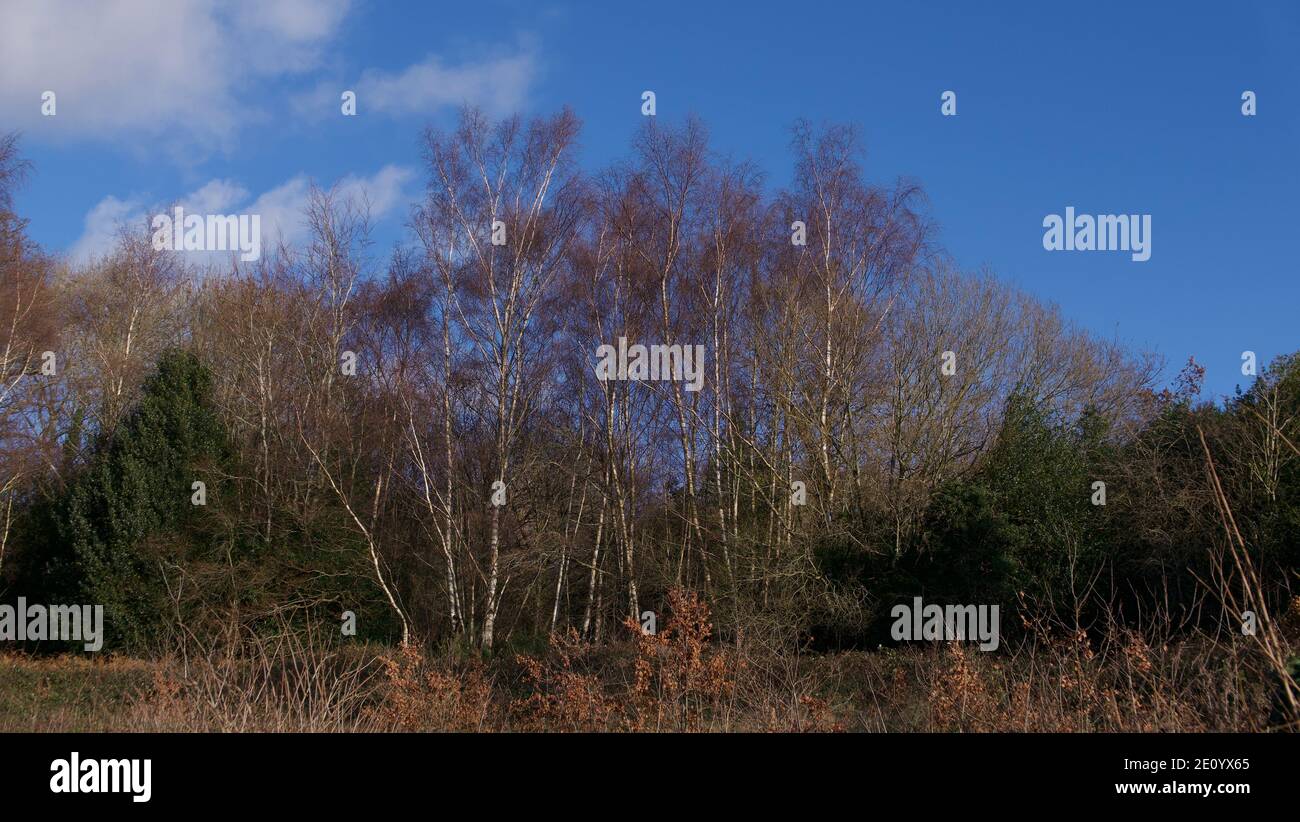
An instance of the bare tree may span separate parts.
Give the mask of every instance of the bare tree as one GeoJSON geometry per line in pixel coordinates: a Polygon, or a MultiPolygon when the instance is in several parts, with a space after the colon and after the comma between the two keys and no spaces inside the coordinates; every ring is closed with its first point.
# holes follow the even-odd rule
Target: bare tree
{"type": "MultiPolygon", "coordinates": [[[[580,124],[570,111],[525,125],[516,117],[492,126],[479,111],[466,110],[454,134],[426,133],[425,150],[430,172],[427,202],[418,216],[428,260],[444,282],[450,312],[472,372],[483,376],[471,405],[490,428],[493,446],[492,489],[482,489],[484,498],[507,491],[518,434],[531,416],[540,385],[535,373],[550,355],[555,333],[552,323],[560,313],[551,307],[561,294],[556,285],[564,270],[566,252],[580,227],[583,198],[581,180],[573,173],[572,151],[580,124]]],[[[501,602],[501,521],[503,504],[490,504],[481,645],[491,649],[501,602]]]]}

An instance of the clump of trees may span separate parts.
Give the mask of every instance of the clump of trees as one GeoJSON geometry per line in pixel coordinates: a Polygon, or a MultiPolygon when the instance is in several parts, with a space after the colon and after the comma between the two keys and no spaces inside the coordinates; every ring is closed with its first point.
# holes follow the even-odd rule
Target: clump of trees
{"type": "Polygon", "coordinates": [[[113,254],[80,269],[45,256],[28,241],[10,194],[22,173],[12,138],[0,143],[0,469],[0,575],[5,593],[87,599],[107,605],[113,648],[137,650],[230,624],[252,632],[288,619],[335,626],[351,610],[363,638],[496,649],[572,632],[591,644],[615,639],[680,587],[709,601],[719,641],[758,636],[776,647],[846,647],[881,641],[888,605],[911,595],[990,604],[1086,630],[1118,620],[1139,624],[1157,610],[1175,625],[1240,624],[1223,592],[1253,585],[1270,608],[1284,608],[1300,567],[1299,358],[1281,357],[1224,407],[1200,403],[1195,366],[1174,390],[1156,391],[1156,360],[1070,326],[1056,310],[984,273],[958,272],[936,244],[916,186],[868,182],[852,128],[793,129],[794,187],[772,193],[755,167],[716,156],[699,121],[669,128],[650,118],[623,161],[594,174],[578,166],[578,119],[570,112],[494,123],[469,110],[454,129],[425,132],[426,197],[411,209],[412,242],[380,260],[372,251],[366,209],[333,189],[312,191],[309,242],[201,274],[148,244],[147,231],[126,230],[113,254]],[[596,349],[623,337],[630,343],[706,346],[705,384],[595,380],[596,349]],[[1227,562],[1230,518],[1254,564],[1250,580],[1227,562]],[[193,482],[205,482],[206,504],[193,505],[193,482]],[[56,372],[42,373],[42,352],[55,352],[56,372]],[[1105,505],[1094,504],[1096,482],[1105,482],[1105,505]]]}

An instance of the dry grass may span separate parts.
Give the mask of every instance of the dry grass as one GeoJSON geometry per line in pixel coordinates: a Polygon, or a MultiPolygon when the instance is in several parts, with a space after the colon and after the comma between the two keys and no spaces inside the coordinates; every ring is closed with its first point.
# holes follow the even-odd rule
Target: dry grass
{"type": "Polygon", "coordinates": [[[1128,629],[1117,629],[1098,639],[1081,632],[1052,632],[1036,625],[1023,642],[990,655],[957,643],[818,656],[773,652],[744,639],[724,646],[714,641],[708,606],[694,595],[677,592],[665,630],[648,637],[630,622],[626,639],[614,647],[595,647],[571,635],[556,635],[545,654],[487,661],[415,650],[355,647],[287,631],[269,638],[233,637],[153,662],[115,658],[0,656],[0,731],[476,731],[645,732],[812,731],[1068,732],[1270,731],[1270,710],[1278,693],[1266,660],[1244,636],[1217,640],[1205,634],[1159,643],[1128,629]]]}
{"type": "Polygon", "coordinates": [[[1154,647],[1135,633],[1126,632],[1098,643],[1081,633],[1051,641],[1032,640],[1009,654],[984,654],[959,644],[843,656],[826,661],[835,668],[845,702],[853,708],[852,728],[871,731],[996,732],[1186,732],[1267,730],[1273,689],[1263,666],[1244,643],[1216,644],[1206,637],[1154,647]]]}

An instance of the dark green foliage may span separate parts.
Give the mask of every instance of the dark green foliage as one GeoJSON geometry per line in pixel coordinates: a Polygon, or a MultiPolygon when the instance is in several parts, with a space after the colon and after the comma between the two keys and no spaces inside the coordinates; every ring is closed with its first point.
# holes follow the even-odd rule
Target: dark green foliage
{"type": "Polygon", "coordinates": [[[993,494],[993,506],[1007,524],[1000,535],[1014,566],[1014,587],[1039,606],[1063,614],[1072,613],[1091,581],[1096,578],[1106,554],[1107,513],[1111,494],[1123,490],[1111,480],[1106,465],[1105,431],[1099,416],[1087,411],[1076,425],[1053,424],[1037,405],[1020,396],[1009,401],[1001,434],[981,474],[993,494]],[[1107,506],[1093,504],[1093,482],[1107,482],[1107,506]]]}
{"type": "Polygon", "coordinates": [[[63,485],[34,486],[15,520],[0,594],[35,602],[104,604],[106,649],[136,652],[155,649],[185,633],[211,638],[236,625],[244,632],[275,632],[311,621],[316,630],[338,631],[344,610],[356,613],[356,640],[391,640],[396,634],[393,615],[373,581],[364,548],[343,511],[329,499],[308,508],[291,508],[277,499],[268,513],[266,499],[242,470],[211,397],[212,376],[192,353],[173,350],[162,355],[135,408],[110,432],[100,433],[83,453],[81,427],[75,424],[64,440],[63,485]],[[195,481],[205,483],[205,505],[194,505],[195,481]]]}
{"type": "Polygon", "coordinates": [[[230,449],[221,423],[210,404],[211,377],[191,353],[171,350],[160,359],[156,373],[146,382],[139,404],[113,432],[100,439],[84,472],[71,484],[59,516],[59,531],[77,565],[81,601],[105,605],[108,646],[137,649],[157,640],[164,617],[173,611],[163,579],[174,577],[197,557],[218,549],[219,526],[209,507],[220,504],[230,449]],[[206,506],[192,503],[195,481],[206,483],[206,506]]]}
{"type": "Polygon", "coordinates": [[[1300,732],[1300,728],[1296,728],[1291,722],[1291,718],[1288,710],[1285,692],[1287,685],[1282,679],[1283,675],[1289,678],[1292,693],[1300,693],[1300,654],[1288,660],[1285,672],[1280,672],[1274,684],[1272,700],[1270,706],[1269,727],[1292,732],[1300,732]]]}
{"type": "Polygon", "coordinates": [[[986,485],[956,480],[942,487],[930,502],[923,529],[900,557],[894,557],[887,552],[863,551],[845,543],[823,542],[815,553],[820,570],[834,583],[863,591],[874,605],[872,623],[864,628],[838,623],[817,625],[813,633],[834,644],[873,645],[890,642],[888,613],[893,604],[908,603],[918,596],[931,603],[1013,603],[1015,596],[1016,562],[1011,553],[1016,535],[1003,516],[995,511],[993,494],[986,485]]]}
{"type": "MultiPolygon", "coordinates": [[[[1085,617],[1095,602],[1088,593],[1102,578],[1114,526],[1106,506],[1092,504],[1094,481],[1108,481],[1113,456],[1102,417],[1089,409],[1073,424],[1053,423],[1036,403],[1018,395],[1009,401],[997,441],[972,478],[947,482],[933,494],[919,529],[900,556],[837,545],[822,545],[817,552],[819,567],[830,580],[864,589],[877,605],[872,642],[887,636],[888,608],[917,596],[936,604],[998,604],[1008,615],[1025,605],[1070,620],[1085,617]]],[[[1004,633],[1013,631],[1016,621],[1004,618],[1004,633]]],[[[1114,482],[1108,482],[1108,494],[1115,493],[1114,482]]]]}
{"type": "MultiPolygon", "coordinates": [[[[1300,419],[1300,357],[1285,355],[1266,368],[1252,386],[1222,408],[1195,404],[1200,371],[1190,362],[1175,391],[1157,396],[1158,412],[1136,436],[1116,444],[1102,416],[1089,409],[1073,421],[1053,421],[1037,403],[1019,395],[1008,401],[998,438],[968,478],[946,482],[934,492],[919,527],[896,557],[890,534],[874,533],[870,525],[821,542],[814,553],[819,569],[834,586],[860,591],[874,606],[876,626],[865,634],[849,632],[851,642],[884,637],[889,606],[918,595],[933,603],[1000,604],[1007,614],[1023,607],[1086,628],[1117,615],[1122,620],[1162,608],[1182,624],[1235,625],[1235,615],[1222,623],[1213,596],[1207,606],[1205,581],[1214,578],[1214,541],[1222,537],[1222,524],[1209,491],[1206,459],[1199,432],[1204,432],[1239,529],[1267,581],[1270,603],[1285,610],[1300,579],[1300,456],[1276,434],[1276,421],[1300,419]],[[1106,505],[1094,505],[1094,482],[1106,482],[1106,505]]],[[[1019,622],[1004,617],[1004,632],[1019,622]]],[[[822,635],[835,634],[835,627],[822,625],[822,635]]]]}
{"type": "MultiPolygon", "coordinates": [[[[1258,546],[1259,554],[1264,563],[1295,575],[1300,569],[1300,458],[1291,448],[1300,446],[1300,438],[1293,433],[1288,437],[1290,444],[1270,431],[1273,425],[1300,418],[1300,353],[1280,356],[1262,372],[1247,392],[1239,394],[1229,405],[1228,413],[1237,418],[1240,428],[1248,432],[1239,449],[1247,461],[1255,464],[1253,473],[1264,478],[1260,492],[1240,500],[1238,505],[1246,509],[1252,533],[1246,538],[1250,544],[1258,546]],[[1278,459],[1275,477],[1269,470],[1268,453],[1275,449],[1278,459]]],[[[1294,425],[1287,428],[1294,433],[1294,425]]]]}
{"type": "Polygon", "coordinates": [[[932,501],[926,519],[926,526],[919,540],[920,550],[914,552],[910,563],[913,577],[918,581],[917,594],[938,602],[965,603],[1006,603],[1014,600],[1018,566],[1013,552],[1016,546],[1017,532],[1004,515],[997,511],[994,493],[985,485],[966,482],[953,482],[941,488],[932,501]]]}

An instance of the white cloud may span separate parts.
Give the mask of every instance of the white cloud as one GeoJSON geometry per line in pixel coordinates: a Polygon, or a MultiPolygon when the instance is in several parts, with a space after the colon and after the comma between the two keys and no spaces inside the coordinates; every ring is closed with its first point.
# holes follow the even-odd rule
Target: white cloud
{"type": "Polygon", "coordinates": [[[298,115],[319,118],[337,113],[341,104],[340,95],[345,88],[356,91],[358,115],[374,112],[391,116],[427,115],[440,108],[474,104],[495,115],[507,114],[522,107],[538,74],[538,61],[535,50],[530,46],[523,46],[517,52],[472,62],[450,65],[433,55],[396,73],[367,69],[353,84],[322,84],[309,93],[295,99],[294,106],[298,115]]]}
{"type": "MultiPolygon", "coordinates": [[[[250,200],[250,192],[233,181],[216,179],[173,201],[189,214],[261,214],[261,235],[264,248],[269,249],[279,242],[294,245],[306,239],[305,209],[309,199],[311,182],[306,175],[298,175],[250,200]]],[[[86,215],[81,236],[67,252],[71,260],[81,264],[111,251],[123,227],[135,231],[144,230],[153,215],[161,213],[174,203],[147,203],[140,197],[122,199],[109,195],[99,202],[86,215]]],[[[371,176],[348,175],[335,183],[338,196],[353,199],[359,207],[368,204],[372,220],[381,220],[408,201],[406,189],[415,176],[413,169],[387,164],[371,176]]],[[[186,252],[188,260],[197,264],[213,262],[220,252],[186,252]]]]}
{"type": "Polygon", "coordinates": [[[246,201],[249,195],[248,191],[231,180],[213,180],[181,199],[180,203],[185,209],[199,213],[222,213],[232,210],[238,203],[246,201]]]}
{"type": "Polygon", "coordinates": [[[261,215],[262,239],[265,247],[270,248],[279,242],[292,245],[301,240],[306,233],[305,213],[310,187],[309,177],[299,175],[264,193],[249,206],[248,213],[261,215]]]}
{"type": "Polygon", "coordinates": [[[131,226],[143,223],[145,216],[139,203],[133,200],[124,201],[110,195],[95,205],[87,214],[83,222],[83,233],[69,251],[69,256],[80,263],[101,255],[112,248],[123,226],[131,226]]]}
{"type": "Polygon", "coordinates": [[[405,204],[409,199],[406,192],[406,186],[416,177],[412,168],[390,165],[384,167],[370,178],[361,178],[350,175],[339,182],[339,190],[342,195],[368,204],[373,217],[386,214],[394,208],[405,204]]]}
{"type": "Polygon", "coordinates": [[[233,11],[234,26],[246,39],[240,46],[240,53],[250,44],[249,57],[259,60],[267,70],[302,70],[314,67],[319,61],[321,44],[333,37],[349,10],[350,0],[276,0],[270,3],[263,0],[239,0],[233,11]]]}
{"type": "Polygon", "coordinates": [[[210,147],[230,141],[238,128],[237,112],[249,110],[248,100],[237,102],[238,93],[255,81],[314,68],[348,10],[351,0],[172,0],[162,5],[134,0],[5,0],[0,31],[0,107],[8,122],[22,127],[39,122],[42,91],[55,91],[58,101],[57,117],[44,123],[50,133],[102,137],[151,133],[210,147]]]}
{"type": "MultiPolygon", "coordinates": [[[[259,196],[246,210],[253,214],[261,214],[263,242],[275,243],[278,239],[292,246],[305,239],[307,229],[305,213],[310,193],[310,180],[304,175],[299,175],[259,196]]],[[[371,177],[347,176],[336,183],[336,197],[350,199],[359,207],[368,207],[372,220],[380,219],[408,200],[403,191],[415,175],[412,169],[388,164],[371,177]]]]}
{"type": "Polygon", "coordinates": [[[135,0],[0,0],[0,116],[5,128],[28,129],[42,138],[110,140],[190,166],[214,151],[232,151],[242,128],[272,121],[275,106],[286,104],[295,115],[313,120],[338,114],[344,88],[358,92],[358,114],[427,115],[439,108],[471,103],[497,115],[521,108],[538,75],[537,51],[526,36],[512,49],[496,49],[457,63],[432,56],[396,72],[368,68],[345,83],[320,82],[319,71],[336,63],[329,51],[343,33],[354,0],[169,0],[164,4],[135,0]],[[57,94],[57,117],[41,116],[42,93],[57,94]]]}
{"type": "Polygon", "coordinates": [[[504,113],[519,107],[525,98],[535,72],[535,60],[531,51],[516,55],[489,60],[481,63],[446,67],[436,57],[431,57],[394,75],[372,70],[363,73],[357,85],[359,106],[364,103],[380,112],[402,115],[426,112],[437,107],[459,105],[467,101],[477,103],[493,113],[504,113]]]}

